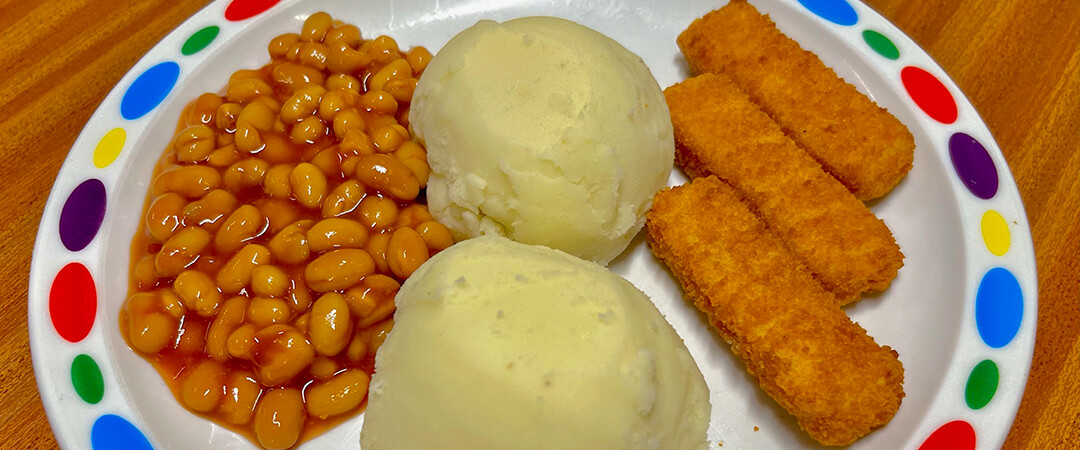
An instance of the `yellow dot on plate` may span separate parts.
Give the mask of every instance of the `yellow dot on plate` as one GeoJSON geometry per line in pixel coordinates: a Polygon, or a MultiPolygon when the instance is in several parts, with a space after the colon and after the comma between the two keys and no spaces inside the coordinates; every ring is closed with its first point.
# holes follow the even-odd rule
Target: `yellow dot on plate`
{"type": "Polygon", "coordinates": [[[997,212],[993,210],[989,210],[982,216],[981,223],[981,229],[983,238],[988,250],[993,254],[998,256],[1002,256],[1008,251],[1010,244],[1010,234],[1008,226],[1004,218],[997,212]]]}
{"type": "Polygon", "coordinates": [[[124,129],[120,128],[114,128],[105,134],[99,142],[96,147],[93,154],[93,162],[96,167],[103,168],[111,164],[117,157],[122,149],[126,139],[126,133],[124,129]]]}

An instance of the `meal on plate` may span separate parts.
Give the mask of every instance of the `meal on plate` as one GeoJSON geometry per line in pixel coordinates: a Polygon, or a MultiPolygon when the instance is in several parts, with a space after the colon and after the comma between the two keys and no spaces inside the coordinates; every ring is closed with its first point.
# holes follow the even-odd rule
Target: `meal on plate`
{"type": "Polygon", "coordinates": [[[394,329],[379,351],[360,443],[363,450],[398,449],[636,449],[695,450],[705,448],[710,406],[705,381],[679,336],[642,292],[604,267],[547,247],[517,243],[502,237],[484,236],[458,243],[425,263],[402,287],[398,295],[394,329]]]}
{"type": "Polygon", "coordinates": [[[914,137],[901,122],[839,77],[814,54],[802,49],[798,43],[784,35],[769,18],[744,0],[732,0],[727,5],[696,20],[678,37],[677,43],[694,73],[722,72],[729,76],[784,129],[789,136],[861,200],[869,200],[887,194],[913,166],[914,137]]]}
{"type": "Polygon", "coordinates": [[[453,244],[449,230],[431,218],[420,194],[430,177],[424,149],[407,131],[409,106],[414,86],[432,56],[422,46],[403,53],[392,38],[363,39],[359,29],[317,12],[305,21],[299,33],[286,33],[269,42],[270,63],[258,69],[234,72],[223,94],[203,93],[187,107],[157,167],[145,211],[145,225],[133,239],[131,289],[119,322],[126,341],[156,367],[183,406],[250,437],[266,448],[289,448],[362,409],[376,351],[393,325],[394,297],[401,283],[429,257],[453,244]]]}
{"type": "Polygon", "coordinates": [[[911,167],[913,143],[905,127],[781,33],[751,6],[735,1],[693,23],[677,40],[692,69],[703,74],[662,91],[642,60],[613,40],[580,24],[552,17],[527,17],[499,23],[484,20],[454,36],[434,57],[420,46],[403,53],[389,36],[364,39],[357,28],[316,12],[300,28],[269,42],[270,64],[234,73],[223,93],[204,93],[188,106],[156,169],[144,214],[145,225],[132,242],[131,290],[119,323],[128,344],[154,364],[182,405],[271,449],[289,449],[367,408],[360,439],[364,449],[560,448],[704,449],[711,410],[705,379],[681,339],[643,292],[605,268],[645,226],[650,248],[762,387],[812,438],[825,445],[846,445],[888,422],[902,403],[904,370],[894,350],[878,344],[840,308],[865,292],[886,289],[904,260],[890,230],[860,202],[890,191],[911,167]],[[674,161],[694,179],[690,184],[664,189],[674,161]]]}
{"type": "Polygon", "coordinates": [[[460,240],[482,234],[499,234],[521,242],[546,245],[604,265],[621,253],[642,227],[651,196],[666,184],[672,166],[674,146],[668,111],[659,86],[642,60],[608,37],[567,20],[548,17],[534,17],[498,23],[484,20],[454,36],[437,54],[417,86],[411,118],[416,135],[427,144],[431,171],[428,199],[432,214],[460,240]]]}

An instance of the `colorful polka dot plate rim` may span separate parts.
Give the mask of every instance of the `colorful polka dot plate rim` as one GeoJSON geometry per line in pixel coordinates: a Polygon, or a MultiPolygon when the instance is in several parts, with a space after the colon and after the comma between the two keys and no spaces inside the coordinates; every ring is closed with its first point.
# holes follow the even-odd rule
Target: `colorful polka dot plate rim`
{"type": "MultiPolygon", "coordinates": [[[[423,45],[434,51],[455,33],[483,18],[502,20],[534,14],[567,17],[605,33],[642,57],[663,87],[690,76],[676,62],[674,39],[692,20],[722,5],[702,0],[675,0],[662,8],[643,0],[570,4],[550,0],[497,2],[415,0],[361,10],[348,0],[222,0],[209,5],[163,39],[121,80],[85,126],[55,182],[40,223],[30,275],[28,317],[35,374],[54,433],[62,447],[76,449],[158,448],[253,448],[250,441],[191,414],[178,405],[151,367],[127,348],[118,332],[119,309],[127,292],[129,246],[137,225],[153,165],[168,139],[184,104],[203,92],[218,90],[234,70],[257,67],[266,62],[266,43],[276,35],[295,30],[308,15],[320,9],[360,27],[366,37],[389,33],[403,46],[423,45]]],[[[853,448],[997,449],[1006,437],[1024,389],[1034,343],[1037,299],[1034,255],[1024,209],[1011,174],[991,134],[965,96],[927,54],[901,32],[865,5],[849,0],[750,1],[773,19],[781,29],[909,126],[917,144],[914,168],[895,190],[870,208],[889,225],[907,258],[903,269],[888,291],[846,309],[877,341],[897,349],[905,366],[905,400],[890,424],[857,442],[853,448]]],[[[639,242],[611,267],[646,292],[683,338],[706,378],[713,404],[709,441],[727,448],[801,448],[810,442],[784,412],[770,402],[687,302],[670,277],[639,242]]],[[[357,447],[362,414],[300,447],[313,449],[357,447]]],[[[671,184],[684,182],[681,172],[672,174],[671,184]]]]}

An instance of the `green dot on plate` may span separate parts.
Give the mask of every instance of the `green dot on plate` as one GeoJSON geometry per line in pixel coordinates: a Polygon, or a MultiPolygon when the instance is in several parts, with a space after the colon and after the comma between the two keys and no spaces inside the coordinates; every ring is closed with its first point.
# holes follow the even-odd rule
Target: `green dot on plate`
{"type": "Polygon", "coordinates": [[[79,397],[88,403],[93,404],[97,404],[103,398],[104,390],[104,386],[102,374],[96,362],[93,358],[85,354],[80,354],[74,358],[71,368],[71,377],[74,388],[79,397]]]}
{"type": "Polygon", "coordinates": [[[969,376],[965,390],[965,399],[968,406],[973,409],[980,409],[988,404],[991,400],[996,392],[999,380],[999,373],[997,365],[992,360],[983,360],[975,366],[969,376]]]}
{"type": "Polygon", "coordinates": [[[191,55],[200,51],[207,47],[216,37],[219,33],[220,29],[218,26],[212,25],[201,29],[190,36],[185,42],[182,47],[181,52],[184,55],[191,55]]]}
{"type": "Polygon", "coordinates": [[[864,41],[876,52],[887,59],[894,60],[899,59],[899,50],[889,38],[878,32],[873,30],[865,30],[862,34],[864,41]]]}

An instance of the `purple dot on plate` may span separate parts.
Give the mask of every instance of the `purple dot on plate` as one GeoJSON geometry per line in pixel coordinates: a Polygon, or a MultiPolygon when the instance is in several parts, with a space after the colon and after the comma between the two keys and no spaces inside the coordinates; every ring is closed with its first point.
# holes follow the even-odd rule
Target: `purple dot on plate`
{"type": "Polygon", "coordinates": [[[138,428],[122,417],[112,414],[107,414],[98,418],[92,426],[90,440],[92,450],[152,450],[153,448],[145,436],[138,428]]]}
{"type": "Polygon", "coordinates": [[[59,220],[59,230],[61,241],[69,251],[79,251],[85,248],[91,242],[98,232],[104,218],[106,206],[106,194],[104,184],[99,179],[88,179],[75,188],[64,203],[59,220]]]}
{"type": "Polygon", "coordinates": [[[949,152],[951,161],[958,176],[970,192],[981,199],[990,199],[996,194],[998,187],[998,177],[996,168],[994,163],[985,147],[970,135],[963,133],[955,133],[949,139],[949,152]]]}

